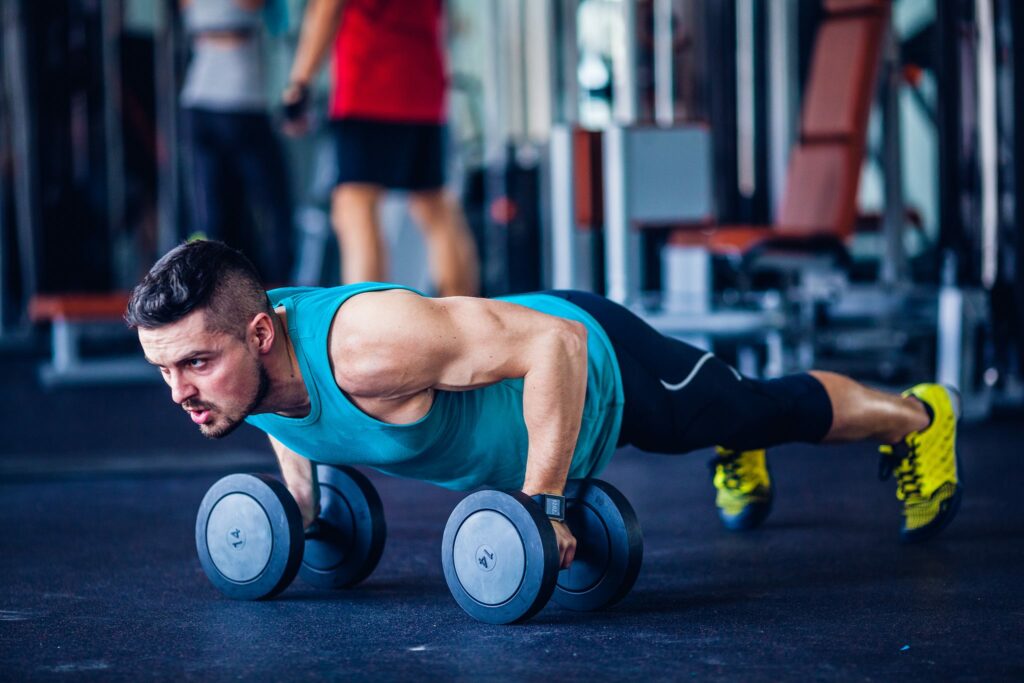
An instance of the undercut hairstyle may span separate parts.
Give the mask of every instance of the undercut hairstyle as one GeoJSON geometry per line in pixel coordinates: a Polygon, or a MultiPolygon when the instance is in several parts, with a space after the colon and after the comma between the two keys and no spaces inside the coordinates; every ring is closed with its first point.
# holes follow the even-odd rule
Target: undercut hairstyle
{"type": "Polygon", "coordinates": [[[255,267],[242,253],[219,241],[195,240],[177,246],[162,257],[132,291],[124,318],[130,328],[153,329],[177,322],[197,310],[204,310],[206,329],[227,333],[243,339],[247,325],[260,312],[272,313],[270,302],[255,267]]]}

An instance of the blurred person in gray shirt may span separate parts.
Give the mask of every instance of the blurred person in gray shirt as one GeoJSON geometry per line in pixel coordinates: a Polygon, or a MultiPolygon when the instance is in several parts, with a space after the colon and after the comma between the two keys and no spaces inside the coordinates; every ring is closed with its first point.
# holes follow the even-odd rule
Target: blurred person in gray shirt
{"type": "Polygon", "coordinates": [[[266,30],[282,33],[288,21],[285,0],[181,0],[184,22],[191,41],[192,54],[180,100],[184,113],[185,135],[189,148],[191,202],[189,232],[231,243],[249,254],[268,283],[289,284],[293,258],[292,208],[285,157],[270,117],[266,78],[266,59],[263,41],[266,30]]]}

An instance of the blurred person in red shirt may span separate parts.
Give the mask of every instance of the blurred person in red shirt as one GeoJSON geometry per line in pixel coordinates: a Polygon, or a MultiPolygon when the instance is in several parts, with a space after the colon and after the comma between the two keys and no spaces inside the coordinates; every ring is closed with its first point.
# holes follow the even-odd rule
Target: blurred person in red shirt
{"type": "Polygon", "coordinates": [[[426,238],[431,278],[439,296],[478,294],[479,267],[476,250],[458,199],[445,189],[446,100],[447,78],[443,42],[443,0],[309,0],[289,80],[282,96],[289,134],[302,134],[308,126],[306,111],[310,84],[331,47],[333,54],[333,81],[329,112],[331,131],[338,159],[338,181],[332,196],[331,219],[340,245],[343,283],[386,280],[386,254],[379,223],[379,204],[386,190],[408,191],[409,211],[426,238]]]}

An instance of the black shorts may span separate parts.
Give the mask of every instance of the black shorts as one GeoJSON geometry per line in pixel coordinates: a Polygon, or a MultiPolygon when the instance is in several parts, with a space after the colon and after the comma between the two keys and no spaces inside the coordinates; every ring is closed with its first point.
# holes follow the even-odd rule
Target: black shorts
{"type": "Polygon", "coordinates": [[[335,147],[338,170],[337,183],[367,183],[390,189],[413,191],[435,190],[444,186],[444,154],[446,131],[444,124],[405,123],[349,118],[331,120],[331,130],[335,147]]]}
{"type": "Polygon", "coordinates": [[[618,445],[632,445],[647,451],[661,453],[681,453],[717,445],[736,450],[764,448],[791,442],[819,443],[826,436],[832,425],[832,406],[824,387],[811,375],[802,373],[769,380],[749,379],[709,352],[661,334],[627,309],[604,298],[590,293],[573,291],[551,291],[546,293],[564,298],[588,312],[603,328],[611,340],[620,367],[625,398],[622,428],[618,445]]]}

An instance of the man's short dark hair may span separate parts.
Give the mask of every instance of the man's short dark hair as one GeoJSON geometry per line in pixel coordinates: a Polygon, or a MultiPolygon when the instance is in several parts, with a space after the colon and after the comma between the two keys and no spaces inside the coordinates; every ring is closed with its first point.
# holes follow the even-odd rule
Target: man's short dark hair
{"type": "Polygon", "coordinates": [[[153,329],[177,322],[196,310],[205,309],[207,328],[237,336],[244,336],[246,326],[259,312],[271,312],[270,303],[255,267],[242,253],[221,242],[208,240],[194,240],[177,246],[162,257],[132,291],[125,315],[126,323],[132,328],[153,329]]]}

